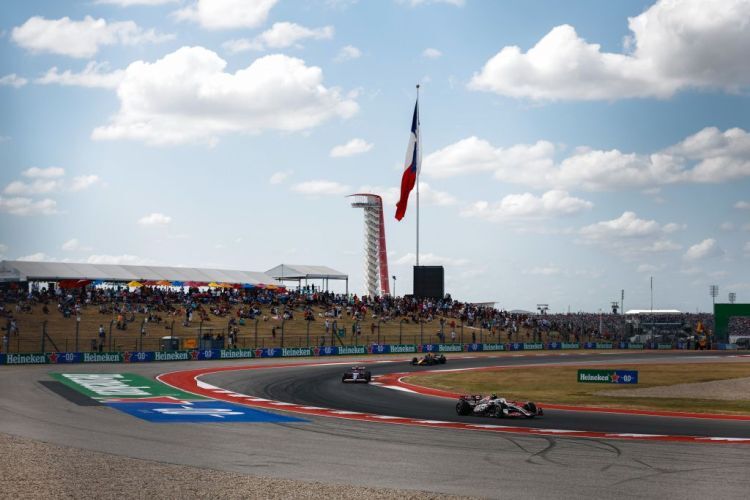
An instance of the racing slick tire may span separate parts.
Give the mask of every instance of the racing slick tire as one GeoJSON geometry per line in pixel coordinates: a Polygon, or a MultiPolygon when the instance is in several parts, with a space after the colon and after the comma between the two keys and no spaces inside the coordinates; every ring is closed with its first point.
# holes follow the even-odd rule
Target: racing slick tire
{"type": "Polygon", "coordinates": [[[445,364],[446,362],[446,357],[443,355],[441,355],[437,360],[439,364],[445,364]]]}
{"type": "Polygon", "coordinates": [[[505,418],[506,414],[504,410],[507,408],[504,404],[495,405],[492,416],[496,418],[505,418]]]}
{"type": "Polygon", "coordinates": [[[370,372],[366,372],[365,379],[366,383],[370,383],[372,377],[370,372]]]}
{"type": "Polygon", "coordinates": [[[418,363],[418,359],[417,357],[413,357],[411,361],[411,365],[416,365],[418,363]]]}
{"type": "Polygon", "coordinates": [[[469,405],[466,401],[460,400],[456,405],[456,411],[458,415],[468,415],[470,414],[472,410],[471,405],[469,405]]]}
{"type": "Polygon", "coordinates": [[[530,415],[526,417],[528,418],[532,418],[537,415],[538,411],[537,406],[532,402],[527,402],[523,407],[526,411],[530,413],[530,415]]]}

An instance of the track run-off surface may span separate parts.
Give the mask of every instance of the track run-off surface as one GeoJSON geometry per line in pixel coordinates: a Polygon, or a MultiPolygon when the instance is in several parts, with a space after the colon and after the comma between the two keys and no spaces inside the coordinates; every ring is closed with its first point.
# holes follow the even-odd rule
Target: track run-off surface
{"type": "MultiPolygon", "coordinates": [[[[117,365],[31,366],[3,367],[0,371],[0,432],[81,449],[251,475],[364,486],[397,488],[482,497],[556,498],[609,497],[745,498],[750,488],[750,445],[731,443],[649,441],[567,435],[538,435],[510,432],[484,432],[410,425],[396,425],[352,419],[345,412],[336,418],[312,414],[302,415],[308,422],[290,423],[158,424],[141,420],[104,406],[80,406],[55,394],[39,382],[51,379],[50,372],[89,373],[134,373],[150,377],[181,371],[223,370],[198,377],[207,388],[285,403],[273,409],[284,413],[288,404],[407,418],[463,423],[455,413],[453,401],[376,386],[341,384],[341,375],[346,365],[367,365],[375,375],[437,368],[413,368],[402,357],[360,357],[325,359],[261,360],[117,365]]],[[[584,429],[605,433],[685,435],[700,437],[742,438],[750,436],[750,422],[570,412],[549,409],[545,417],[532,420],[499,421],[470,417],[471,423],[568,430],[584,429]]],[[[444,369],[483,366],[559,363],[652,362],[681,359],[714,361],[721,353],[679,355],[675,353],[541,353],[518,356],[508,353],[468,358],[450,355],[444,369]]]]}

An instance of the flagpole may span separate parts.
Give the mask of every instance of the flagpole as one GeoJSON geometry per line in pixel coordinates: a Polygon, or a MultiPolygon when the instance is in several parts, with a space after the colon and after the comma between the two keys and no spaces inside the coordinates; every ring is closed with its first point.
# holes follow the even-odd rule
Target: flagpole
{"type": "Polygon", "coordinates": [[[417,148],[416,160],[417,164],[416,187],[416,266],[419,266],[419,175],[421,167],[420,163],[421,143],[421,132],[419,122],[418,102],[419,98],[419,91],[420,85],[416,84],[417,100],[417,139],[416,144],[417,148]]]}

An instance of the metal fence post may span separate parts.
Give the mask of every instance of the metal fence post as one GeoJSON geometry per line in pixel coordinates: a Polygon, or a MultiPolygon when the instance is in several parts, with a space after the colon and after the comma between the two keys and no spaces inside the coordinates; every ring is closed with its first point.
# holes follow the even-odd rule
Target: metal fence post
{"type": "Polygon", "coordinates": [[[258,347],[258,327],[259,319],[256,318],[255,320],[254,331],[254,348],[257,349],[258,347]]]}
{"type": "MultiPolygon", "coordinates": [[[[44,353],[45,351],[45,342],[46,332],[47,320],[45,320],[42,325],[41,332],[41,352],[44,353]]],[[[17,351],[20,352],[20,335],[17,335],[17,351]]]]}
{"type": "Polygon", "coordinates": [[[113,324],[115,321],[113,318],[110,322],[109,327],[109,351],[112,352],[113,347],[112,328],[113,324]]]}
{"type": "Polygon", "coordinates": [[[79,347],[79,337],[80,319],[81,321],[80,315],[76,315],[76,326],[75,347],[75,352],[80,352],[79,347]]]}

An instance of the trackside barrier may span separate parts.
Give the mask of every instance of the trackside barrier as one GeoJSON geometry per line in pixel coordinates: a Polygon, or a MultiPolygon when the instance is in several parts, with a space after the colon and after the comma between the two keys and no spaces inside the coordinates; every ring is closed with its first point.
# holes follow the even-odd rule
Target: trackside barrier
{"type": "Polygon", "coordinates": [[[614,348],[612,343],[602,342],[587,342],[583,344],[584,349],[612,349],[614,348]]]}
{"type": "Polygon", "coordinates": [[[645,349],[645,345],[642,343],[636,343],[620,342],[619,344],[619,348],[622,349],[637,350],[641,350],[645,349]]]}
{"type": "MultiPolygon", "coordinates": [[[[592,342],[580,343],[558,342],[542,343],[521,343],[426,344],[397,344],[393,345],[297,347],[289,348],[273,347],[253,349],[200,349],[172,351],[77,352],[49,353],[0,353],[0,365],[57,364],[101,363],[126,363],[236,359],[296,357],[380,354],[392,354],[474,352],[556,350],[588,349],[614,349],[615,344],[608,342],[592,342]]],[[[643,344],[622,342],[616,344],[619,349],[673,349],[672,344],[659,344],[652,346],[643,344]]],[[[723,350],[737,349],[736,344],[718,344],[717,348],[723,350]]]]}
{"type": "Polygon", "coordinates": [[[563,342],[551,342],[547,344],[546,349],[551,350],[563,350],[576,349],[580,349],[580,344],[576,342],[577,343],[563,342]]]}
{"type": "Polygon", "coordinates": [[[729,344],[719,343],[716,347],[720,350],[737,350],[738,348],[739,347],[735,344],[729,344]]]}

